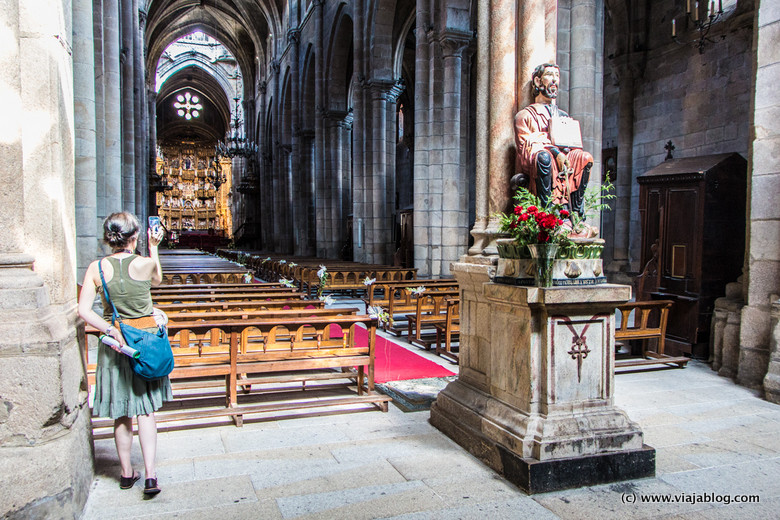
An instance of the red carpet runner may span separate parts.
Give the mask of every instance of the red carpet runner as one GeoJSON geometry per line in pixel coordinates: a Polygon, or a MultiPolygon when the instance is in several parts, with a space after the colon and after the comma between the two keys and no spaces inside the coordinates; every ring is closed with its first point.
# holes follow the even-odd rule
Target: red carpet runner
{"type": "MultiPolygon", "coordinates": [[[[451,376],[455,374],[449,370],[386,339],[377,334],[375,349],[375,383],[381,383],[392,381],[451,376]]],[[[356,342],[361,345],[365,345],[368,340],[368,332],[359,326],[356,335],[356,342]]]]}

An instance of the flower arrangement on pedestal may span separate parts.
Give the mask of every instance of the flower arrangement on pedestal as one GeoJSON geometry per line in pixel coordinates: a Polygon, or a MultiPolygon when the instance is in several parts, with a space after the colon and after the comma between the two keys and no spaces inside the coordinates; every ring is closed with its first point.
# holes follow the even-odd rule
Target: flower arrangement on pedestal
{"type": "Polygon", "coordinates": [[[570,244],[569,236],[572,230],[570,226],[565,226],[565,219],[570,219],[570,212],[561,205],[550,202],[543,206],[540,199],[524,188],[519,188],[514,197],[515,203],[512,213],[501,215],[500,231],[508,233],[514,240],[515,244],[522,249],[527,247],[532,257],[536,262],[536,276],[537,286],[548,287],[552,285],[552,266],[560,246],[570,244]]]}
{"type": "Polygon", "coordinates": [[[529,285],[527,276],[533,276],[537,285],[550,286],[554,273],[555,285],[587,285],[607,282],[603,275],[601,257],[604,241],[597,237],[598,229],[587,224],[586,219],[598,216],[599,212],[611,209],[605,201],[615,198],[613,185],[607,178],[600,186],[594,186],[586,190],[583,206],[583,216],[571,212],[567,205],[550,202],[543,205],[540,199],[526,189],[520,187],[515,195],[512,210],[509,214],[499,214],[500,230],[512,238],[497,239],[499,262],[496,280],[502,283],[529,285]]]}

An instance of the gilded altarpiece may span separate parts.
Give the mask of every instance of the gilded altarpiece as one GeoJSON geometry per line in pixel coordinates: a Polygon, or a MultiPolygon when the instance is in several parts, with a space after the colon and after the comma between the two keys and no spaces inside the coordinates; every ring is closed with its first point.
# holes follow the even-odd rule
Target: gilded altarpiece
{"type": "Polygon", "coordinates": [[[232,215],[230,209],[232,166],[230,159],[216,158],[213,147],[205,147],[186,142],[175,145],[161,146],[157,159],[157,173],[161,180],[161,189],[155,193],[155,203],[163,224],[169,232],[200,231],[208,231],[220,236],[230,238],[232,233],[232,215]]]}

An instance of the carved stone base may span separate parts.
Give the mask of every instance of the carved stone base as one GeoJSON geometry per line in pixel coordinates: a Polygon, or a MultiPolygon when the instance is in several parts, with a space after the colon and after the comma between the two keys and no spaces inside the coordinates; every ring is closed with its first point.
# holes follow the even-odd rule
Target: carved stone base
{"type": "Polygon", "coordinates": [[[655,476],[655,450],[641,443],[641,433],[620,410],[594,416],[586,414],[547,420],[525,416],[467,385],[457,380],[441,393],[431,408],[431,424],[513,483],[530,494],[638,478],[655,476]],[[532,456],[523,456],[525,446],[532,452],[547,454],[554,453],[560,449],[572,453],[570,457],[538,459],[532,456]],[[588,454],[572,454],[574,447],[583,447],[588,454]],[[593,435],[600,423],[609,431],[599,431],[599,435],[593,435]],[[562,437],[558,428],[569,431],[562,437]]]}

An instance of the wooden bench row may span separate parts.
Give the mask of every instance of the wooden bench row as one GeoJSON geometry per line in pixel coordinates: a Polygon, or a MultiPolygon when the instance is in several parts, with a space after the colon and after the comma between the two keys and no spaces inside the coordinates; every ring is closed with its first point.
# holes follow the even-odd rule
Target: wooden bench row
{"type": "Polygon", "coordinates": [[[256,255],[243,255],[239,252],[219,251],[228,258],[240,260],[261,279],[271,282],[277,281],[282,278],[294,281],[301,290],[312,296],[318,289],[321,282],[317,274],[323,264],[327,268],[328,278],[323,291],[366,291],[364,280],[373,278],[379,281],[404,281],[417,279],[417,268],[407,268],[382,265],[320,259],[305,257],[289,257],[285,258],[256,255]]]}
{"type": "MultiPolygon", "coordinates": [[[[386,412],[389,398],[374,392],[374,350],[377,321],[366,316],[328,316],[287,317],[182,321],[172,320],[169,324],[169,334],[175,357],[175,369],[170,375],[175,391],[218,386],[224,388],[225,406],[221,408],[176,410],[177,404],[167,405],[158,414],[158,421],[173,421],[205,417],[228,416],[240,427],[245,415],[279,410],[296,409],[359,403],[373,405],[386,412]],[[309,398],[304,391],[291,403],[253,405],[246,399],[239,399],[239,388],[248,396],[253,385],[282,384],[289,393],[289,383],[300,384],[304,390],[306,381],[325,381],[351,378],[356,386],[353,392],[325,400],[309,398]],[[356,329],[361,326],[366,327],[369,341],[364,345],[356,343],[356,329]]],[[[97,419],[94,427],[106,426],[111,422],[97,419]]],[[[97,330],[87,328],[87,335],[97,335],[97,330]]],[[[175,401],[187,398],[186,394],[176,395],[175,401]]],[[[94,371],[94,365],[87,365],[94,371]]]]}
{"type": "Polygon", "coordinates": [[[616,326],[615,335],[616,342],[625,342],[633,340],[642,340],[641,358],[615,359],[615,368],[654,365],[658,364],[665,365],[676,364],[680,369],[684,367],[690,359],[683,356],[670,356],[665,354],[665,335],[669,312],[674,302],[668,300],[630,302],[617,307],[621,315],[620,325],[616,326]],[[652,339],[657,343],[656,350],[649,349],[647,345],[652,339]]]}

